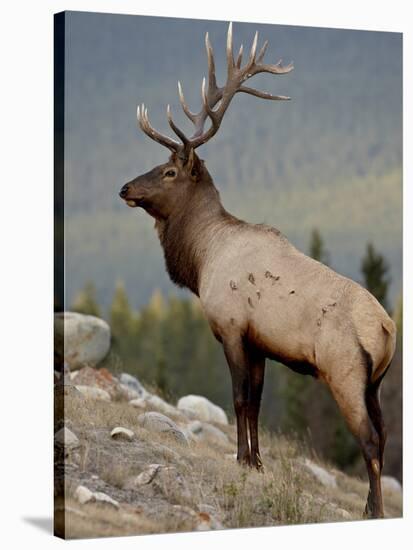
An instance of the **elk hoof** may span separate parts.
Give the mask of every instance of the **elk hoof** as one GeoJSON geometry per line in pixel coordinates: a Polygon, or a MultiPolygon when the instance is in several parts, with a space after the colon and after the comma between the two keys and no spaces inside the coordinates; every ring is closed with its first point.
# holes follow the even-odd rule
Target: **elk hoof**
{"type": "Polygon", "coordinates": [[[250,467],[252,466],[251,462],[251,458],[249,453],[241,456],[239,456],[237,457],[237,461],[240,466],[246,466],[250,467]]]}
{"type": "Polygon", "coordinates": [[[254,458],[253,456],[251,463],[251,466],[256,468],[257,471],[261,473],[264,473],[264,467],[261,458],[257,453],[254,458]]]}

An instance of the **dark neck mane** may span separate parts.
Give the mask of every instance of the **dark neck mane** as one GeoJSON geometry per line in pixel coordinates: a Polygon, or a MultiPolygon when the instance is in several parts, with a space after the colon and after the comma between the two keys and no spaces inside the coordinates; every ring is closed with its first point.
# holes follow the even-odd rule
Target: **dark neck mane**
{"type": "Polygon", "coordinates": [[[184,204],[172,215],[168,219],[156,222],[156,226],[163,250],[168,273],[172,281],[179,286],[189,288],[194,294],[199,295],[200,274],[204,263],[208,243],[217,227],[228,224],[241,223],[224,209],[220,201],[219,195],[215,187],[209,186],[201,188],[184,204]]]}

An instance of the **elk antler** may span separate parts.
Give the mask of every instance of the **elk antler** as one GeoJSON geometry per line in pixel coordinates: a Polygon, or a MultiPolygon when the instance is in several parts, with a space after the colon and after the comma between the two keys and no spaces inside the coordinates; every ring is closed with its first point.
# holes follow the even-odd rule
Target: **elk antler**
{"type": "Polygon", "coordinates": [[[155,130],[150,124],[145,106],[138,107],[137,114],[140,127],[148,136],[176,153],[181,157],[186,158],[191,150],[196,148],[210,140],[217,132],[226,111],[234,95],[239,91],[265,99],[274,100],[289,100],[288,96],[273,95],[269,93],[245,86],[244,82],[258,73],[285,74],[290,72],[293,68],[292,63],[282,67],[282,60],[273,65],[261,63],[268,45],[268,41],[266,41],[256,56],[258,33],[256,31],[247,63],[242,67],[243,46],[241,46],[235,62],[233,54],[232,23],[230,23],[228,28],[226,52],[227,62],[227,80],[224,86],[219,87],[216,80],[214,56],[208,33],[206,33],[205,41],[208,61],[208,85],[204,77],[201,88],[202,106],[198,113],[191,112],[185,100],[180,82],[178,82],[178,90],[180,102],[184,112],[194,125],[195,129],[193,134],[189,138],[177,127],[172,118],[170,106],[167,106],[167,117],[170,127],[180,139],[182,143],[168,137],[155,130]],[[204,127],[207,119],[212,123],[206,131],[204,127]]]}

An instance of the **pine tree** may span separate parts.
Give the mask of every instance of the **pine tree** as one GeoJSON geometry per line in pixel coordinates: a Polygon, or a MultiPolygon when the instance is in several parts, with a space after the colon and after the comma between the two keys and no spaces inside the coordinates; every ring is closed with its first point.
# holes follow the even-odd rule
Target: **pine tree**
{"type": "Polygon", "coordinates": [[[365,286],[376,298],[387,310],[387,295],[390,279],[388,276],[389,266],[384,256],[377,252],[371,242],[367,243],[366,252],[361,264],[361,269],[364,279],[365,286]]]}
{"type": "Polygon", "coordinates": [[[328,265],[330,260],[330,256],[328,252],[325,248],[324,241],[322,238],[320,233],[316,227],[312,231],[310,240],[309,251],[309,255],[316,260],[325,264],[328,265]]]}
{"type": "Polygon", "coordinates": [[[114,338],[122,338],[122,336],[129,334],[132,328],[134,314],[131,309],[124,285],[122,281],[118,281],[115,290],[111,306],[109,312],[109,321],[114,338]]]}
{"type": "Polygon", "coordinates": [[[76,312],[94,316],[99,317],[101,316],[101,311],[97,301],[96,293],[96,289],[94,283],[90,281],[88,281],[85,286],[82,290],[78,292],[71,307],[71,310],[76,312]]]}

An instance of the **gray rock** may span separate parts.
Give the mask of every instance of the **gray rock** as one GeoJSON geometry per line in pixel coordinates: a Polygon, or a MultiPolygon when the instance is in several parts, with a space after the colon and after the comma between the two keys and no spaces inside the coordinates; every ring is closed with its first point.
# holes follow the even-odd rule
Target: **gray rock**
{"type": "Polygon", "coordinates": [[[76,384],[76,388],[85,398],[99,400],[108,402],[111,401],[111,397],[107,391],[93,386],[77,385],[76,384]]]}
{"type": "Polygon", "coordinates": [[[207,422],[214,422],[228,425],[228,419],[226,414],[222,408],[216,405],[203,396],[193,395],[188,395],[179,399],[177,406],[178,410],[188,414],[191,418],[195,417],[200,420],[207,422]]]}
{"type": "Polygon", "coordinates": [[[143,397],[136,399],[130,400],[129,403],[133,406],[138,408],[149,409],[154,409],[166,415],[181,415],[181,412],[158,396],[152,394],[146,393],[143,397]]]}
{"type": "Polygon", "coordinates": [[[134,433],[132,430],[122,427],[115,427],[111,432],[111,434],[110,434],[113,439],[120,440],[132,441],[134,438],[134,433]]]}
{"type": "Polygon", "coordinates": [[[336,512],[339,516],[341,518],[345,520],[351,520],[352,518],[351,514],[346,510],[341,508],[337,508],[336,511],[336,512]]]}
{"type": "Polygon", "coordinates": [[[59,360],[67,362],[71,370],[77,369],[87,365],[94,366],[104,359],[108,352],[110,347],[110,326],[104,321],[96,317],[73,312],[61,312],[54,315],[54,325],[56,348],[56,355],[59,360]]]}
{"type": "Polygon", "coordinates": [[[217,512],[213,506],[202,504],[197,506],[199,511],[198,518],[198,524],[196,528],[197,531],[216,530],[223,529],[224,527],[222,523],[218,517],[217,512]]]}
{"type": "Polygon", "coordinates": [[[225,445],[229,443],[229,440],[226,434],[224,433],[218,428],[208,423],[197,420],[192,422],[187,426],[188,432],[192,435],[195,440],[199,441],[203,441],[216,444],[221,444],[225,445]]]}
{"type": "Polygon", "coordinates": [[[79,440],[75,434],[70,430],[66,427],[62,427],[55,435],[55,442],[60,445],[66,448],[74,448],[79,446],[79,440]]]}
{"type": "Polygon", "coordinates": [[[337,487],[336,477],[323,468],[313,462],[306,457],[304,464],[305,468],[314,475],[314,476],[320,483],[326,487],[335,488],[337,487]]]}
{"type": "Polygon", "coordinates": [[[192,495],[187,483],[184,477],[180,473],[175,466],[164,466],[159,469],[151,483],[152,488],[157,492],[161,492],[163,494],[171,501],[175,501],[190,500],[192,495]]]}
{"type": "Polygon", "coordinates": [[[148,430],[166,434],[166,435],[171,436],[177,441],[181,443],[188,444],[187,437],[174,421],[161,413],[152,411],[138,415],[138,421],[142,427],[148,430]]]}
{"type": "Polygon", "coordinates": [[[126,385],[121,383],[119,383],[118,388],[118,392],[121,398],[126,400],[127,401],[135,400],[139,398],[139,396],[137,392],[133,389],[126,385]]]}
{"type": "Polygon", "coordinates": [[[90,502],[95,502],[101,504],[106,504],[118,509],[120,504],[109,496],[102,492],[93,492],[86,487],[81,485],[79,485],[75,491],[74,496],[77,501],[82,504],[86,504],[90,502]]]}
{"type": "Polygon", "coordinates": [[[382,476],[381,478],[381,482],[383,491],[387,491],[395,494],[399,494],[401,495],[403,490],[402,486],[398,480],[394,477],[390,476],[382,476]]]}
{"type": "Polygon", "coordinates": [[[129,387],[129,389],[133,390],[138,395],[135,397],[143,397],[147,392],[145,389],[136,377],[131,375],[127,373],[122,373],[120,376],[120,383],[129,387]]]}
{"type": "Polygon", "coordinates": [[[137,476],[130,481],[129,486],[135,487],[148,484],[152,481],[158,472],[161,467],[161,464],[151,464],[137,476]]]}

